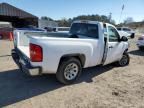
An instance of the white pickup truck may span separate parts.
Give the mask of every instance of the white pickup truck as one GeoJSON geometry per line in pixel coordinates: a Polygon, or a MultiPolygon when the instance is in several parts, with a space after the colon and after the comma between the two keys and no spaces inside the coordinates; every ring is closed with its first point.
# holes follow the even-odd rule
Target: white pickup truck
{"type": "Polygon", "coordinates": [[[127,27],[118,27],[117,29],[119,33],[120,34],[126,36],[128,38],[133,38],[131,39],[135,38],[135,32],[131,29],[127,27]]]}
{"type": "Polygon", "coordinates": [[[74,82],[80,75],[82,71],[82,68],[86,68],[95,66],[100,65],[106,65],[115,62],[120,66],[125,66],[129,64],[128,46],[129,46],[127,42],[129,40],[124,36],[120,36],[117,30],[113,25],[105,23],[93,21],[75,21],[72,25],[69,33],[45,33],[41,31],[37,31],[17,30],[14,31],[14,41],[15,49],[12,50],[12,56],[14,60],[22,71],[30,74],[31,75],[54,74],[56,74],[57,79],[61,82],[65,84],[70,84],[74,82]]]}

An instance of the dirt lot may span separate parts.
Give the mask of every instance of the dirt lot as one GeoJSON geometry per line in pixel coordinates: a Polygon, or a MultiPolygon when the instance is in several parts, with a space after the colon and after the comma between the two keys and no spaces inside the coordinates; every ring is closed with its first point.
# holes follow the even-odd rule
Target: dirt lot
{"type": "Polygon", "coordinates": [[[140,108],[144,108],[144,52],[139,51],[135,45],[136,39],[134,40],[130,40],[130,53],[131,61],[129,66],[125,67],[117,67],[110,65],[103,67],[95,67],[84,70],[82,75],[77,83],[69,86],[65,86],[61,84],[56,80],[55,75],[49,75],[37,77],[29,77],[27,76],[19,70],[12,60],[10,53],[12,47],[12,42],[0,40],[0,107],[17,108],[106,108],[117,108],[115,107],[124,108],[129,108],[133,107],[140,108]]]}

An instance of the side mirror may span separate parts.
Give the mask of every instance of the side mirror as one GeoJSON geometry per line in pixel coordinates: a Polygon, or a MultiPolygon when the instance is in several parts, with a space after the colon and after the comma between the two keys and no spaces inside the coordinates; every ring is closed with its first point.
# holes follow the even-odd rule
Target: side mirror
{"type": "Polygon", "coordinates": [[[126,42],[128,41],[128,38],[124,36],[122,36],[121,41],[126,42]]]}

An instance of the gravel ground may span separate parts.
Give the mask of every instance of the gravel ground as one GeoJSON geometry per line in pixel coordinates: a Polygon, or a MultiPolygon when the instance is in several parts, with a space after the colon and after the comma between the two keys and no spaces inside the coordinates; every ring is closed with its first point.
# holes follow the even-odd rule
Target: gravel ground
{"type": "Polygon", "coordinates": [[[55,75],[49,75],[34,77],[29,77],[27,76],[19,70],[11,58],[10,51],[13,47],[12,42],[0,40],[0,107],[15,108],[73,108],[118,108],[116,107],[123,108],[133,108],[131,107],[140,108],[144,108],[144,52],[138,51],[136,44],[136,39],[130,41],[130,49],[129,51],[131,59],[129,66],[123,67],[116,67],[112,65],[101,67],[97,67],[89,68],[84,70],[82,75],[77,83],[67,86],[61,85],[56,79],[55,75]]]}

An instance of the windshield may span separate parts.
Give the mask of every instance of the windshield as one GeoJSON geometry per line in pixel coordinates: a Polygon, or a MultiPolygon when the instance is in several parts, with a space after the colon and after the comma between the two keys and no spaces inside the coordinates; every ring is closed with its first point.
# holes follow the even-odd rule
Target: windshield
{"type": "Polygon", "coordinates": [[[98,25],[97,24],[93,24],[79,23],[74,23],[71,28],[70,33],[70,34],[75,35],[81,35],[92,38],[98,38],[98,25]]]}

